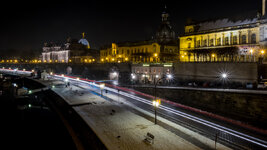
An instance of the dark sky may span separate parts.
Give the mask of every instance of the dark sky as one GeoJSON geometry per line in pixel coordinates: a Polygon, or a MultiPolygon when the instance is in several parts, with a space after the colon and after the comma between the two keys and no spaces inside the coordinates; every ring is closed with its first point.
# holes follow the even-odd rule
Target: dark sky
{"type": "Polygon", "coordinates": [[[174,30],[178,34],[183,33],[183,28],[187,17],[199,20],[230,15],[247,11],[261,9],[261,0],[172,0],[159,1],[135,0],[136,1],[128,0],[120,1],[112,0],[108,1],[94,0],[51,0],[25,1],[12,1],[1,4],[0,15],[1,13],[0,44],[0,51],[13,48],[22,50],[41,49],[44,42],[64,42],[67,37],[77,38],[81,38],[81,33],[85,32],[88,40],[93,48],[97,48],[102,45],[109,44],[114,41],[132,41],[150,39],[156,31],[161,21],[161,14],[164,9],[164,5],[166,4],[174,30]]]}

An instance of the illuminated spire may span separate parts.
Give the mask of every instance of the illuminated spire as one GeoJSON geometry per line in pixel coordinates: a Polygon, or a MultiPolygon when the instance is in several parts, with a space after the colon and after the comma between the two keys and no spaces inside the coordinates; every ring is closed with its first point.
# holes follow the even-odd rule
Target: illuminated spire
{"type": "Polygon", "coordinates": [[[82,33],[82,38],[86,37],[85,36],[85,32],[82,33]]]}

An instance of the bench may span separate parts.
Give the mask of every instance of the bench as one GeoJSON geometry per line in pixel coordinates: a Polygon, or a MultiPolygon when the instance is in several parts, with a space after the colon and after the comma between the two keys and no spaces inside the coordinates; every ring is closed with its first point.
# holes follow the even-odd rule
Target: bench
{"type": "Polygon", "coordinates": [[[144,141],[150,144],[154,144],[154,135],[152,135],[152,134],[148,132],[146,136],[145,137],[144,141]]]}

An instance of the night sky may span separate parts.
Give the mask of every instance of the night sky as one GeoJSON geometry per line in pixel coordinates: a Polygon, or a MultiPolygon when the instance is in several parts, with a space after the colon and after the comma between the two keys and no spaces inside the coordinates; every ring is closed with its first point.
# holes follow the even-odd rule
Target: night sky
{"type": "Polygon", "coordinates": [[[98,48],[102,45],[109,44],[114,41],[133,41],[149,39],[154,35],[161,21],[161,14],[166,3],[174,31],[178,34],[182,34],[184,25],[188,17],[198,20],[227,16],[253,10],[261,10],[261,0],[187,0],[159,1],[133,0],[118,1],[114,0],[110,1],[92,0],[63,0],[59,1],[53,0],[23,1],[18,2],[14,1],[6,2],[5,4],[1,3],[1,9],[0,50],[2,53],[8,49],[18,49],[22,51],[33,50],[41,50],[44,42],[65,42],[67,37],[79,39],[82,32],[86,32],[86,37],[90,43],[91,47],[98,48]]]}

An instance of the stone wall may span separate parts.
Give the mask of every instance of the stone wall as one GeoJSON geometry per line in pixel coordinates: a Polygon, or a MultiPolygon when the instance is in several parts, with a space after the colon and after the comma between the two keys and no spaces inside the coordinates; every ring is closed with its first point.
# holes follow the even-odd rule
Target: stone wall
{"type": "Polygon", "coordinates": [[[81,76],[85,78],[97,80],[109,80],[109,73],[113,71],[116,71],[120,73],[120,76],[124,76],[126,74],[130,74],[131,69],[131,65],[126,63],[122,64],[70,64],[60,63],[52,64],[48,63],[46,64],[1,64],[0,67],[4,67],[7,68],[11,67],[12,69],[16,68],[30,70],[35,69],[36,71],[38,70],[42,70],[40,71],[46,70],[47,72],[51,72],[59,74],[67,74],[67,68],[70,67],[72,68],[72,75],[77,75],[81,76]]]}
{"type": "MultiPolygon", "coordinates": [[[[189,106],[201,109],[202,110],[210,112],[230,118],[241,121],[246,123],[247,122],[251,124],[265,128],[267,127],[267,94],[258,94],[246,93],[230,92],[208,91],[195,90],[183,89],[175,89],[157,88],[157,96],[169,100],[189,106]]],[[[136,90],[144,92],[149,94],[154,95],[154,88],[142,87],[136,88],[136,90]]]]}
{"type": "Polygon", "coordinates": [[[228,62],[223,63],[205,62],[207,63],[202,62],[204,63],[174,63],[173,67],[175,76],[177,79],[184,80],[195,80],[195,81],[199,80],[212,81],[216,82],[221,80],[221,76],[223,72],[228,74],[228,82],[247,82],[256,83],[258,79],[258,64],[256,63],[226,63],[228,62]]]}

